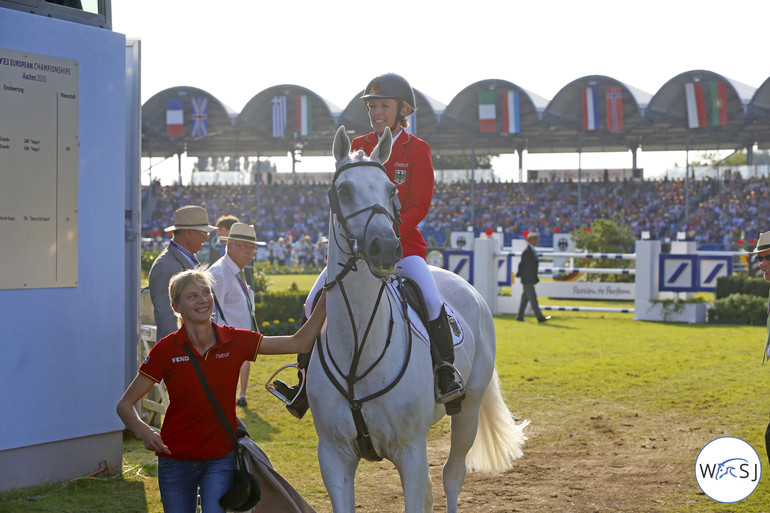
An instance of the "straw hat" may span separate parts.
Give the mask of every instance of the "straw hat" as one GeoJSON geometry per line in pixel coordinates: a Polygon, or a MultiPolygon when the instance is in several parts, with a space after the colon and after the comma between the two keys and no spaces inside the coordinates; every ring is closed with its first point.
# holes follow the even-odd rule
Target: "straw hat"
{"type": "Polygon", "coordinates": [[[254,244],[258,246],[264,246],[267,244],[261,241],[257,241],[255,231],[253,226],[243,223],[234,223],[231,227],[229,236],[220,236],[219,239],[224,242],[231,240],[245,242],[254,244]]]}
{"type": "Polygon", "coordinates": [[[203,207],[192,205],[188,205],[180,208],[175,211],[174,218],[174,224],[164,229],[165,232],[187,229],[196,230],[204,232],[216,231],[218,227],[209,225],[207,210],[203,207]]]}
{"type": "Polygon", "coordinates": [[[766,251],[770,250],[770,231],[761,233],[757,242],[757,245],[754,251],[748,252],[748,254],[757,254],[766,251]]]}

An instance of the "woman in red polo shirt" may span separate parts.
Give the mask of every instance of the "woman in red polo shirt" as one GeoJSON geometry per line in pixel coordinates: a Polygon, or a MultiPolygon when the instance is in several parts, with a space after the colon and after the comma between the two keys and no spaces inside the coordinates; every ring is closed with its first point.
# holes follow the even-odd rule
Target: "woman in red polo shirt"
{"type": "Polygon", "coordinates": [[[187,356],[184,344],[189,344],[211,389],[232,427],[236,431],[235,394],[242,362],[255,360],[258,354],[288,354],[309,351],[325,320],[325,298],[302,328],[293,336],[264,336],[256,332],[217,325],[211,321],[214,303],[211,291],[213,279],[209,271],[204,269],[190,269],[174,275],[170,281],[169,292],[172,306],[178,318],[179,330],[159,340],[140,367],[137,375],[117,404],[117,413],[128,428],[144,441],[146,448],[155,452],[158,457],[158,480],[164,511],[168,513],[195,513],[199,488],[203,513],[224,512],[218,501],[231,485],[235,458],[232,439],[215,412],[187,356]],[[161,379],[165,384],[170,400],[160,433],[156,432],[140,418],[133,406],[161,379]]]}

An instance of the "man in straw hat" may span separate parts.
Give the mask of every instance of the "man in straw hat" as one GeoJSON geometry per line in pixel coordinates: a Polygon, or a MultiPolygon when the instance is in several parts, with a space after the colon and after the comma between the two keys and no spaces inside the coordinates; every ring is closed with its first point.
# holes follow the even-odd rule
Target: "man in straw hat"
{"type": "Polygon", "coordinates": [[[154,311],[157,332],[156,341],[177,330],[177,318],[171,306],[168,289],[170,280],[173,275],[183,270],[192,268],[199,265],[196,255],[202,248],[203,243],[207,240],[210,232],[218,228],[209,224],[208,215],[206,208],[193,205],[180,207],[174,214],[174,224],[164,229],[165,232],[172,232],[172,238],[168,245],[159,255],[152,266],[149,275],[149,288],[154,311]]]}
{"type": "MultiPolygon", "coordinates": [[[[234,224],[230,227],[229,236],[222,235],[218,238],[226,244],[226,251],[224,256],[218,260],[210,267],[210,271],[215,281],[213,288],[215,303],[214,311],[218,324],[259,332],[255,317],[253,292],[243,275],[243,269],[253,261],[257,246],[265,246],[264,242],[257,241],[253,226],[239,222],[234,224]]],[[[247,406],[246,393],[251,362],[243,362],[240,372],[240,391],[236,404],[242,407],[247,406]]]]}
{"type": "Polygon", "coordinates": [[[522,254],[516,275],[521,280],[523,291],[521,298],[517,321],[524,321],[524,315],[528,302],[531,304],[533,312],[540,323],[550,320],[550,316],[544,316],[539,307],[535,285],[539,282],[538,273],[539,260],[535,250],[539,237],[538,232],[527,232],[525,236],[529,244],[522,254]]]}
{"type": "MultiPolygon", "coordinates": [[[[755,259],[765,280],[770,281],[770,231],[760,233],[756,248],[747,254],[751,255],[755,255],[755,259]]],[[[767,334],[763,358],[763,362],[770,357],[770,323],[770,315],[768,315],[767,330],[767,334]]],[[[765,434],[766,449],[768,456],[770,462],[770,424],[768,424],[765,434]]],[[[770,305],[767,312],[770,314],[770,305]]]]}

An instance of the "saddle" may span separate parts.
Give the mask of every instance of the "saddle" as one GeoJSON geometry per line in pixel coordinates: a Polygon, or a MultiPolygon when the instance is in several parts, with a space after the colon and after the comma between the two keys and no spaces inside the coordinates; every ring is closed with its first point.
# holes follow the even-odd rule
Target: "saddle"
{"type": "MultiPolygon", "coordinates": [[[[401,290],[408,304],[416,314],[424,327],[429,326],[430,318],[428,320],[427,309],[422,292],[416,282],[409,278],[401,276],[402,284],[401,290]]],[[[446,303],[447,308],[447,317],[455,340],[454,344],[456,348],[462,341],[461,338],[458,344],[457,339],[463,334],[455,317],[446,303]]]]}

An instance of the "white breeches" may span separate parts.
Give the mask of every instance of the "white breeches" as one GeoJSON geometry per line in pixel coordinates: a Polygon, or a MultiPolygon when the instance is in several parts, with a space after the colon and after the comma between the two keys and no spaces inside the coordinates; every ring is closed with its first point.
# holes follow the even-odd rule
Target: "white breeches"
{"type": "MultiPolygon", "coordinates": [[[[430,320],[434,320],[439,316],[442,306],[439,292],[432,275],[425,260],[421,257],[416,255],[412,255],[404,258],[397,265],[397,272],[403,276],[407,277],[416,282],[422,293],[426,304],[430,320]]],[[[323,286],[326,280],[326,267],[321,273],[320,273],[309,294],[304,306],[305,317],[309,317],[312,311],[312,300],[318,292],[323,286]]]]}

